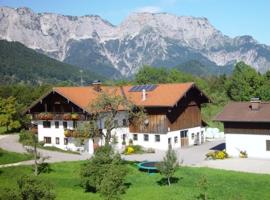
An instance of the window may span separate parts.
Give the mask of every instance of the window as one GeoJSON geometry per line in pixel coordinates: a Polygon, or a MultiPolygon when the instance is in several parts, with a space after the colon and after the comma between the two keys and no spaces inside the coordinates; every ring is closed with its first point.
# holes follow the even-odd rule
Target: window
{"type": "Polygon", "coordinates": [[[144,134],[144,141],[149,141],[149,135],[148,134],[144,134]]]}
{"type": "Polygon", "coordinates": [[[73,121],[73,129],[77,128],[78,124],[77,126],[77,121],[73,121]]]}
{"type": "Polygon", "coordinates": [[[176,135],[174,138],[174,142],[175,144],[178,143],[178,137],[176,135]]]}
{"type": "Polygon", "coordinates": [[[59,128],[59,121],[55,121],[55,128],[59,128]]]}
{"type": "Polygon", "coordinates": [[[171,138],[168,138],[168,144],[171,145],[171,138]]]}
{"type": "Polygon", "coordinates": [[[127,125],[127,120],[125,119],[123,119],[123,127],[126,127],[127,125]]]}
{"type": "Polygon", "coordinates": [[[49,121],[43,121],[43,128],[50,128],[51,126],[51,122],[49,121]]]}
{"type": "Polygon", "coordinates": [[[126,134],[123,134],[122,137],[123,140],[126,140],[126,134]]]}
{"type": "Polygon", "coordinates": [[[63,123],[63,128],[66,129],[67,129],[67,122],[65,120],[63,123]]]}
{"type": "Polygon", "coordinates": [[[160,135],[155,135],[155,142],[160,142],[160,135]]]}
{"type": "Polygon", "coordinates": [[[68,138],[64,138],[64,145],[67,145],[68,143],[68,138]]]}
{"type": "Polygon", "coordinates": [[[192,133],[192,139],[194,139],[195,135],[196,134],[192,133]]]}
{"type": "Polygon", "coordinates": [[[45,144],[51,144],[51,137],[44,137],[44,140],[45,144]]]}
{"type": "Polygon", "coordinates": [[[266,151],[270,151],[270,140],[266,140],[266,151]]]}
{"type": "Polygon", "coordinates": [[[114,126],[117,127],[118,127],[118,120],[114,120],[114,126]]]}
{"type": "Polygon", "coordinates": [[[56,137],[55,139],[55,143],[58,144],[60,143],[59,137],[56,137]]]}
{"type": "Polygon", "coordinates": [[[185,130],[183,131],[181,131],[180,134],[181,138],[183,138],[187,137],[187,132],[189,131],[185,130]]]}
{"type": "Polygon", "coordinates": [[[137,134],[133,134],[133,140],[136,141],[138,140],[138,135],[137,134]]]}

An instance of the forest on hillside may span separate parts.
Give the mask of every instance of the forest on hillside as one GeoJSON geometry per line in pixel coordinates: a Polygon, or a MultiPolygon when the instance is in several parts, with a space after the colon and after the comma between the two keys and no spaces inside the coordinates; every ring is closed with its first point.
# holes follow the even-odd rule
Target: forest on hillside
{"type": "MultiPolygon", "coordinates": [[[[212,103],[203,106],[202,111],[204,120],[209,124],[209,126],[222,128],[221,124],[213,121],[213,118],[221,111],[225,104],[231,101],[249,101],[252,97],[257,97],[264,101],[270,101],[270,72],[263,74],[258,73],[254,68],[242,62],[238,62],[235,66],[233,73],[230,75],[226,75],[206,77],[195,76],[190,74],[185,73],[176,69],[157,68],[149,66],[145,66],[135,75],[133,80],[104,81],[104,84],[109,85],[141,84],[147,84],[170,83],[193,82],[212,100],[212,103]]],[[[27,120],[21,113],[34,101],[47,92],[52,89],[53,86],[66,85],[59,81],[59,82],[53,85],[49,84],[36,85],[23,83],[6,85],[0,85],[0,126],[4,126],[3,120],[8,114],[12,120],[16,121],[14,129],[19,129],[26,124],[27,120]],[[19,127],[17,122],[21,125],[19,127]]]]}
{"type": "Polygon", "coordinates": [[[83,73],[80,73],[80,69],[78,67],[74,66],[58,61],[27,47],[22,44],[18,42],[9,42],[4,40],[0,40],[0,84],[12,84],[16,83],[33,84],[47,84],[45,83],[58,84],[60,81],[64,84],[80,84],[81,75],[86,84],[96,79],[103,79],[103,77],[99,75],[88,70],[84,69],[83,73]]]}

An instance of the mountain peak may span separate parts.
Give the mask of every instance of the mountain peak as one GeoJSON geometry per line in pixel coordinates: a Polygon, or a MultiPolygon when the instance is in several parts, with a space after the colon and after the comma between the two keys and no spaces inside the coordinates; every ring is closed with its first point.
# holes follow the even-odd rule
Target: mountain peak
{"type": "Polygon", "coordinates": [[[135,12],[131,14],[118,26],[114,26],[110,23],[97,15],[73,16],[63,15],[51,13],[36,13],[28,8],[18,8],[0,7],[0,39],[15,41],[21,42],[27,46],[52,57],[78,66],[91,68],[95,67],[98,69],[102,67],[109,69],[107,71],[116,70],[126,76],[131,75],[139,69],[144,64],[159,66],[171,67],[194,60],[198,61],[205,65],[213,67],[233,65],[236,61],[244,61],[248,64],[263,72],[270,69],[270,47],[258,44],[251,36],[241,36],[233,38],[224,35],[218,30],[204,17],[180,16],[162,12],[161,13],[135,12]]]}

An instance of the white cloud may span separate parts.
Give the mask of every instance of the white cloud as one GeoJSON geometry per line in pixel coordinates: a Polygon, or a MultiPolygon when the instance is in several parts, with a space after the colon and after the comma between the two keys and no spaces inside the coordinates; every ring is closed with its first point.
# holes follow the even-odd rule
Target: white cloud
{"type": "Polygon", "coordinates": [[[161,8],[156,6],[144,6],[146,7],[142,7],[135,10],[135,12],[141,12],[156,13],[161,12],[161,8]]]}

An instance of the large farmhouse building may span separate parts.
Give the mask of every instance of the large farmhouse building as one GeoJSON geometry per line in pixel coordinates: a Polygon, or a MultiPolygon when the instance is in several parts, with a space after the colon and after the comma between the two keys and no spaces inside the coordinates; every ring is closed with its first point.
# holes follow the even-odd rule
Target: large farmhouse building
{"type": "MultiPolygon", "coordinates": [[[[136,106],[141,106],[145,109],[147,116],[147,122],[144,127],[133,125],[129,121],[127,112],[123,109],[117,117],[116,122],[120,125],[114,132],[117,142],[116,148],[122,149],[124,144],[128,144],[128,140],[132,140],[134,145],[140,145],[146,148],[150,148],[166,150],[170,144],[174,148],[178,148],[203,143],[205,139],[204,129],[202,125],[201,109],[201,105],[210,101],[193,83],[147,85],[110,87],[112,86],[103,86],[99,83],[95,83],[94,85],[85,87],[57,87],[32,104],[28,109],[27,113],[32,115],[32,123],[37,125],[39,141],[44,141],[45,145],[52,145],[64,149],[77,150],[81,150],[93,153],[94,147],[98,145],[102,145],[104,141],[98,138],[90,139],[83,144],[75,138],[65,136],[65,130],[72,130],[76,128],[80,122],[86,121],[91,118],[91,105],[99,96],[103,92],[107,92],[114,89],[118,95],[121,95],[128,99],[136,106]]],[[[104,129],[104,122],[101,118],[98,125],[101,130],[104,129]]]]}
{"type": "Polygon", "coordinates": [[[226,150],[230,156],[239,157],[240,151],[244,152],[245,150],[249,157],[260,158],[270,158],[270,103],[265,103],[261,102],[257,99],[252,99],[251,102],[232,102],[225,106],[224,110],[216,117],[216,120],[224,123],[224,130],[226,141],[226,150]]]}

